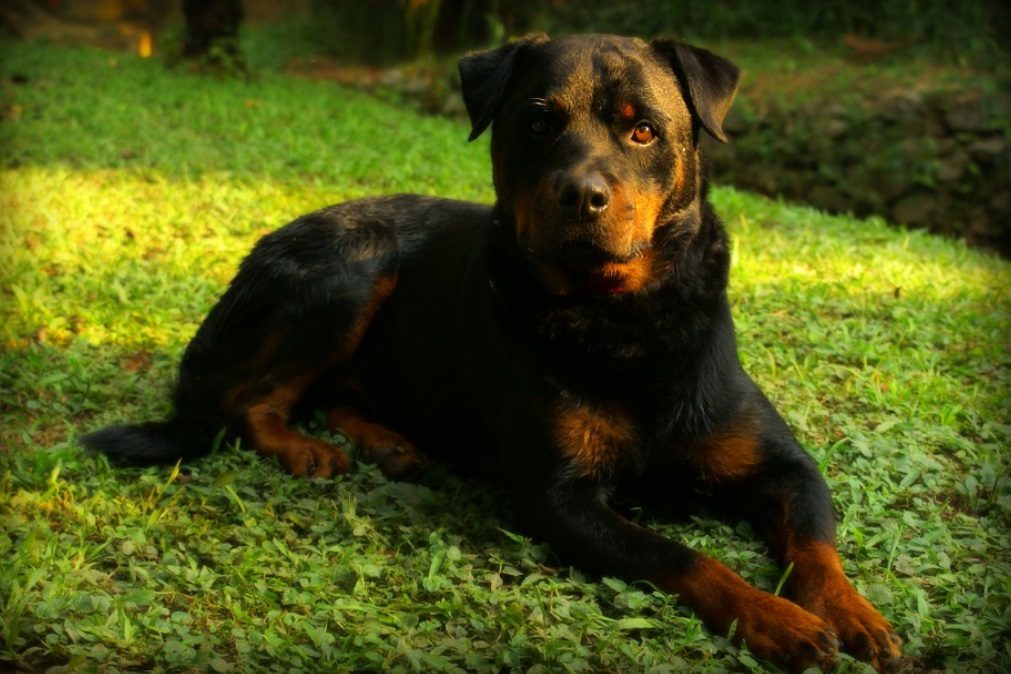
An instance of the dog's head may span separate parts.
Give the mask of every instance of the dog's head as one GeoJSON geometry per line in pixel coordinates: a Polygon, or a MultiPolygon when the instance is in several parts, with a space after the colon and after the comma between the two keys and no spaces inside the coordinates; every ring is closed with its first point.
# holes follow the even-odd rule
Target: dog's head
{"type": "Polygon", "coordinates": [[[700,129],[725,142],[721,124],[735,94],[739,70],[728,61],[704,50],[673,42],[585,34],[553,40],[537,35],[490,51],[468,55],[460,61],[463,96],[472,124],[471,140],[491,125],[493,171],[499,211],[515,228],[515,240],[540,283],[553,294],[619,294],[645,289],[671,265],[656,250],[659,236],[690,236],[699,222],[701,181],[697,150],[700,129]]]}

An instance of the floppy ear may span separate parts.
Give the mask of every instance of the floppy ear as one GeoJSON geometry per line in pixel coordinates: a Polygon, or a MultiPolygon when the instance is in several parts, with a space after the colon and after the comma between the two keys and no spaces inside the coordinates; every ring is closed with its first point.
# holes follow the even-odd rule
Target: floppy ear
{"type": "Polygon", "coordinates": [[[472,124],[472,130],[467,140],[473,141],[489,126],[497,113],[515,69],[519,54],[532,45],[546,42],[549,38],[543,34],[534,34],[517,41],[492,50],[467,54],[459,62],[458,66],[461,79],[463,99],[472,124]]]}
{"type": "Polygon", "coordinates": [[[727,142],[727,138],[722,129],[722,123],[733,101],[737,88],[740,71],[733,63],[707,50],[668,40],[656,40],[651,43],[652,48],[671,65],[685,92],[689,108],[695,118],[708,133],[721,142],[727,142]]]}

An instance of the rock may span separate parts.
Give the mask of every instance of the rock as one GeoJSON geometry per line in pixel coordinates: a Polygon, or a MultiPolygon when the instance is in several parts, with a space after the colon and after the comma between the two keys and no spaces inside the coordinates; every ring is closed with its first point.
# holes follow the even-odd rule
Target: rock
{"type": "Polygon", "coordinates": [[[969,232],[973,239],[980,241],[985,241],[995,239],[1001,234],[999,225],[984,211],[980,210],[976,210],[969,216],[969,232]]]}
{"type": "Polygon", "coordinates": [[[816,97],[791,106],[750,93],[746,108],[732,110],[723,128],[732,136],[742,135],[741,142],[724,145],[712,142],[703,149],[715,177],[745,189],[805,202],[829,212],[876,213],[891,221],[965,238],[1011,257],[1011,136],[996,111],[1005,99],[979,91],[934,90],[927,83],[923,92],[908,87],[873,97],[816,97]]]}
{"type": "Polygon", "coordinates": [[[938,155],[944,155],[951,154],[956,148],[962,146],[954,138],[948,137],[942,137],[935,140],[936,151],[938,155]]]}
{"type": "Polygon", "coordinates": [[[841,103],[837,101],[826,104],[824,110],[824,114],[833,117],[847,117],[849,114],[849,108],[841,103]]]}
{"type": "Polygon", "coordinates": [[[890,202],[896,199],[906,192],[910,187],[910,181],[905,172],[899,171],[891,171],[886,173],[882,173],[876,172],[872,179],[872,184],[874,184],[877,192],[884,202],[890,202]]]}
{"type": "Polygon", "coordinates": [[[946,130],[942,122],[933,115],[921,109],[917,114],[912,114],[900,121],[903,133],[909,136],[916,136],[924,138],[935,138],[944,136],[946,130]]]}
{"type": "Polygon", "coordinates": [[[397,89],[403,88],[408,77],[406,70],[398,67],[385,69],[378,78],[378,83],[382,86],[397,89]]]}
{"type": "Polygon", "coordinates": [[[922,102],[922,95],[918,92],[911,90],[897,90],[884,95],[877,104],[877,108],[881,117],[888,120],[897,120],[914,115],[920,109],[922,102]]]}
{"type": "Polygon", "coordinates": [[[900,146],[904,159],[911,164],[919,164],[923,162],[932,160],[936,155],[936,151],[929,139],[925,139],[920,137],[907,137],[900,142],[900,146]]]}
{"type": "Polygon", "coordinates": [[[981,131],[987,129],[987,123],[986,116],[977,99],[973,98],[952,103],[945,111],[945,120],[949,128],[955,131],[981,131]]]}
{"type": "Polygon", "coordinates": [[[959,150],[954,153],[940,159],[936,175],[937,180],[941,182],[955,182],[962,178],[969,160],[969,156],[963,151],[959,150]]]}
{"type": "Polygon", "coordinates": [[[1007,153],[1008,149],[1008,143],[1006,138],[1002,135],[994,135],[974,142],[968,147],[969,152],[974,158],[984,161],[992,161],[1001,155],[1007,153]]]}
{"type": "Polygon", "coordinates": [[[930,193],[918,192],[902,197],[892,206],[892,220],[899,223],[915,226],[925,226],[931,221],[935,208],[935,199],[930,193]]]}
{"type": "Polygon", "coordinates": [[[834,213],[846,212],[852,210],[852,205],[845,195],[836,190],[824,185],[816,185],[807,192],[805,201],[810,204],[822,210],[834,213]]]}
{"type": "Polygon", "coordinates": [[[830,138],[836,138],[845,134],[849,127],[849,123],[845,118],[839,117],[833,117],[827,121],[824,128],[825,135],[830,138]]]}
{"type": "Polygon", "coordinates": [[[432,89],[428,78],[421,74],[409,74],[404,79],[401,86],[402,90],[408,94],[417,97],[422,95],[432,89]]]}
{"type": "Polygon", "coordinates": [[[991,198],[989,203],[992,210],[1004,214],[1011,212],[1011,190],[1006,190],[996,194],[991,198]]]}

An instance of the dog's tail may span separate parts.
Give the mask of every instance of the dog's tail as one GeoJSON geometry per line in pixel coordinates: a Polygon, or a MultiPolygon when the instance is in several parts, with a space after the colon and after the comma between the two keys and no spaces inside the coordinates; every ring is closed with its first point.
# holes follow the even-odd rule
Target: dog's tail
{"type": "Polygon", "coordinates": [[[217,437],[222,432],[203,424],[186,423],[177,416],[168,420],[138,424],[109,426],[83,436],[79,441],[87,449],[104,453],[116,464],[142,466],[171,464],[181,460],[186,461],[211,453],[217,437]]]}

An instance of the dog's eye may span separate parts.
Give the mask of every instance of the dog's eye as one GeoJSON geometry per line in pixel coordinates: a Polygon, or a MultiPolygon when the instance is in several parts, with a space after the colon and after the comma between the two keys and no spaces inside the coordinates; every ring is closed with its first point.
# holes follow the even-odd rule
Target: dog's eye
{"type": "Polygon", "coordinates": [[[551,122],[543,116],[540,116],[529,123],[528,127],[531,133],[540,136],[547,135],[551,130],[551,122]]]}
{"type": "Polygon", "coordinates": [[[645,145],[651,143],[656,137],[655,129],[651,123],[645,121],[641,121],[634,127],[632,134],[632,140],[637,143],[645,145]]]}

